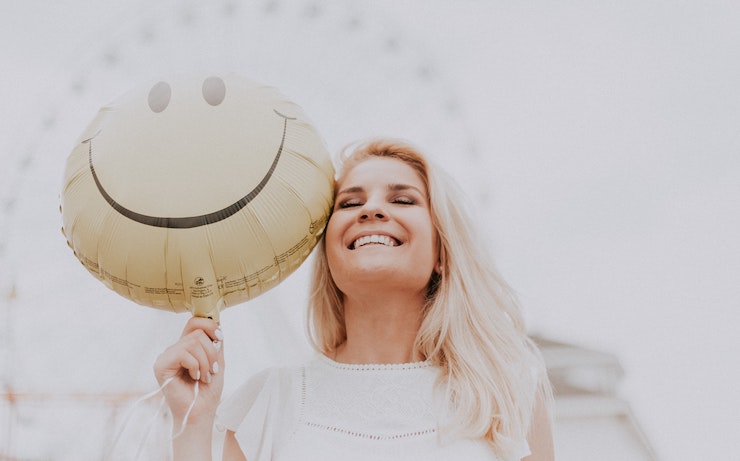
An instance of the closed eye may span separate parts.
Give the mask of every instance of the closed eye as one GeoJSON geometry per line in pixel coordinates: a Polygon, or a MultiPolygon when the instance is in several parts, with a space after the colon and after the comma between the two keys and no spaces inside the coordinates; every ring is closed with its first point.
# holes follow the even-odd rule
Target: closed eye
{"type": "Polygon", "coordinates": [[[411,197],[407,196],[398,196],[400,197],[395,197],[390,201],[395,204],[409,205],[413,205],[417,203],[415,199],[411,197]]]}
{"type": "Polygon", "coordinates": [[[360,206],[364,203],[359,199],[346,199],[348,200],[344,200],[337,203],[337,208],[341,209],[355,207],[360,206]]]}

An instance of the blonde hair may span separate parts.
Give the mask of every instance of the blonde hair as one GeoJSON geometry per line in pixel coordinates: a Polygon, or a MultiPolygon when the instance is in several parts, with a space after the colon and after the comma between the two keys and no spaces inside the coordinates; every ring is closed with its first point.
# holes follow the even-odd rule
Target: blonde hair
{"type": "MultiPolygon", "coordinates": [[[[360,143],[348,154],[344,150],[340,159],[339,177],[355,165],[371,157],[391,157],[405,162],[419,173],[428,190],[432,222],[437,232],[439,244],[440,271],[431,278],[421,326],[416,338],[416,347],[420,354],[443,371],[435,387],[442,398],[442,434],[458,433],[462,436],[487,439],[498,454],[505,455],[516,449],[521,440],[526,438],[538,392],[550,395],[543,362],[535,345],[527,335],[519,306],[510,289],[494,269],[485,244],[474,227],[461,192],[451,178],[428,160],[413,146],[403,141],[377,139],[360,143]]],[[[309,336],[315,348],[325,354],[332,352],[346,340],[343,307],[343,295],[332,279],[326,256],[325,243],[323,238],[316,250],[309,302],[309,336]]]]}

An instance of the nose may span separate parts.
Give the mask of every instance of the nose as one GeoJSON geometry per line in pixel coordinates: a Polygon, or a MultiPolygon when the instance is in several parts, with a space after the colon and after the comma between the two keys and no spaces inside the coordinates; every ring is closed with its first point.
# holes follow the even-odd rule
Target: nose
{"type": "Polygon", "coordinates": [[[361,209],[357,219],[361,222],[371,220],[379,220],[384,221],[388,219],[387,213],[376,203],[366,202],[361,209]]]}

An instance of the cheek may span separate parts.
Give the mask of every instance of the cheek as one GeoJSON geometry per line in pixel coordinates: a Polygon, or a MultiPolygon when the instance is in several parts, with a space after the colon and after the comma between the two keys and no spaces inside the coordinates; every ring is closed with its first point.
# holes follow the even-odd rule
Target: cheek
{"type": "Polygon", "coordinates": [[[339,220],[332,217],[328,223],[325,232],[325,250],[327,258],[327,262],[331,271],[340,256],[338,254],[341,249],[341,244],[342,244],[339,220]]]}
{"type": "Polygon", "coordinates": [[[434,229],[429,237],[430,245],[430,253],[432,262],[434,266],[434,271],[438,273],[440,266],[440,241],[439,236],[434,229]]]}
{"type": "Polygon", "coordinates": [[[343,254],[340,240],[336,236],[334,241],[330,239],[331,234],[329,233],[327,228],[326,242],[325,250],[326,262],[330,276],[335,286],[342,292],[344,292],[346,287],[346,274],[348,270],[347,264],[345,259],[346,255],[343,254]]]}
{"type": "Polygon", "coordinates": [[[329,249],[329,246],[334,244],[340,240],[341,242],[340,219],[333,215],[329,220],[325,229],[325,237],[327,244],[327,249],[329,249]]]}

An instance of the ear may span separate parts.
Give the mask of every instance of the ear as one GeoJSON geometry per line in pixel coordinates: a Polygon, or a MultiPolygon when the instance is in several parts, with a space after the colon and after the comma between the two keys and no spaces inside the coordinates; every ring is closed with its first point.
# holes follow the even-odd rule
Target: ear
{"type": "Polygon", "coordinates": [[[434,267],[434,271],[437,275],[441,275],[442,274],[441,265],[441,261],[439,260],[437,260],[434,267]]]}

